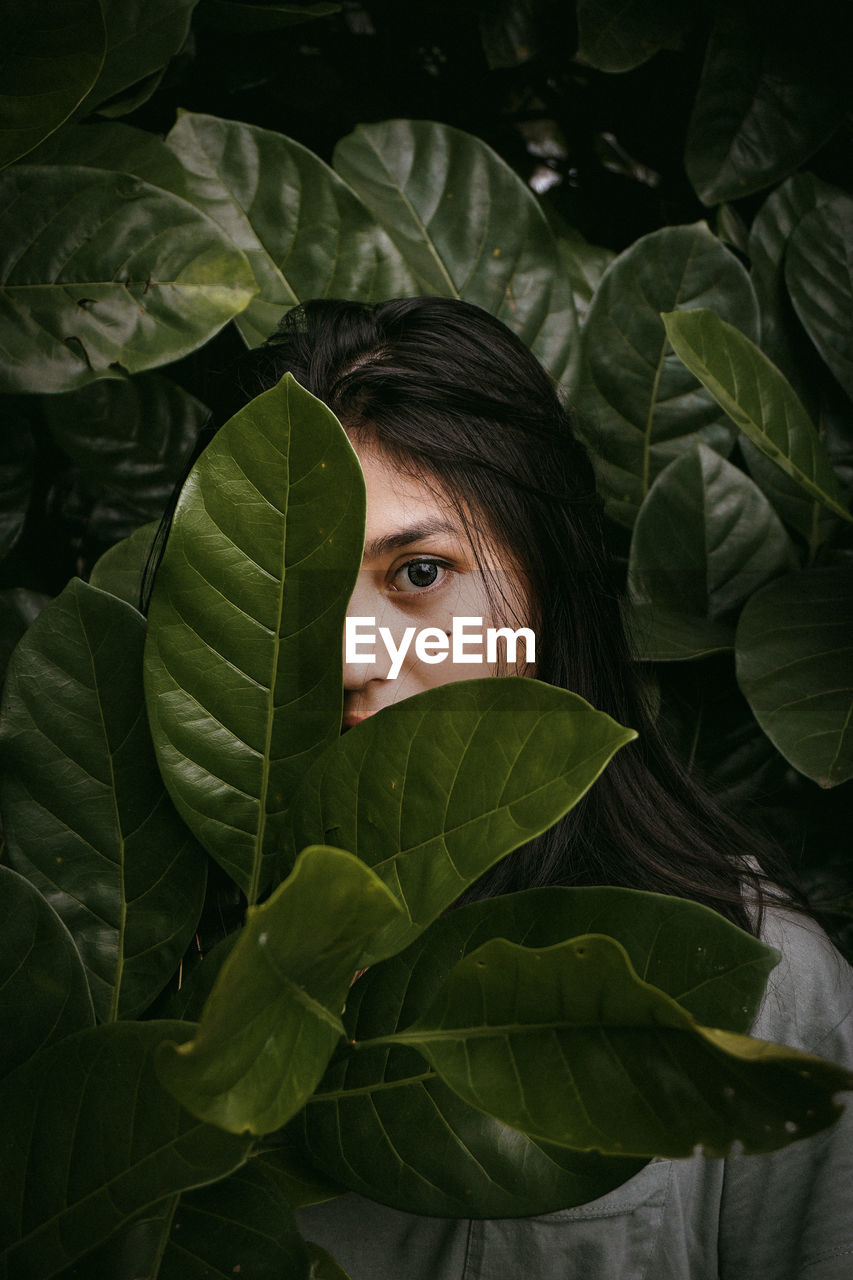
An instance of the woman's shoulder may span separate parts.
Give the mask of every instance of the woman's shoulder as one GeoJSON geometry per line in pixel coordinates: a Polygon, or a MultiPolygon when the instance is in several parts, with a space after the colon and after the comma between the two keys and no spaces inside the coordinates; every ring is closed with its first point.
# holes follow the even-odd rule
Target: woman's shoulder
{"type": "Polygon", "coordinates": [[[779,962],[770,975],[763,999],[752,1030],[754,1036],[783,1043],[853,1066],[853,970],[832,944],[823,929],[810,916],[771,903],[764,912],[760,933],[761,939],[779,953],[779,962]]]}

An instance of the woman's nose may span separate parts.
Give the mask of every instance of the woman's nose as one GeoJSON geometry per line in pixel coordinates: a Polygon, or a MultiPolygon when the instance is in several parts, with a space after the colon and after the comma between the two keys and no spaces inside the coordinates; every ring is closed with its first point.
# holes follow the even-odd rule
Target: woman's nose
{"type": "Polygon", "coordinates": [[[378,633],[379,627],[386,624],[383,618],[385,601],[375,582],[375,575],[366,570],[361,570],[348,606],[346,627],[344,635],[343,680],[345,690],[354,691],[362,688],[372,680],[387,680],[390,663],[386,647],[382,643],[378,633]]]}

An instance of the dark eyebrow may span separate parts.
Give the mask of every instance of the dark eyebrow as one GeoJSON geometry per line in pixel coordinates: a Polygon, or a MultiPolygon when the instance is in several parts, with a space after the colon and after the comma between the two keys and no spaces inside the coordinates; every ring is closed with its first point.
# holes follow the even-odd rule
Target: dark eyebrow
{"type": "Polygon", "coordinates": [[[418,525],[414,525],[369,541],[365,544],[364,555],[366,559],[379,558],[389,552],[403,548],[423,539],[439,534],[451,534],[458,538],[462,532],[457,526],[447,521],[436,521],[418,525]]]}

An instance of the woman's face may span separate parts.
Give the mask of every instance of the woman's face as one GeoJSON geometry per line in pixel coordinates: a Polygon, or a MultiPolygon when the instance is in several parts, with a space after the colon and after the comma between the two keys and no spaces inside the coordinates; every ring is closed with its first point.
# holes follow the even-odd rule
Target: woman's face
{"type": "MultiPolygon", "coordinates": [[[[448,682],[508,672],[533,676],[534,666],[527,663],[525,641],[518,642],[516,663],[487,659],[486,630],[490,627],[534,627],[528,592],[511,556],[490,538],[482,538],[479,563],[460,516],[435,483],[406,474],[376,445],[361,438],[353,442],[364,472],[367,496],[366,541],[361,571],[349,605],[344,667],[344,728],[348,728],[387,705],[448,682]],[[466,639],[456,655],[470,660],[453,661],[453,619],[482,619],[482,626],[466,623],[466,639]],[[490,596],[499,602],[500,616],[496,617],[490,596]]],[[[506,653],[502,640],[497,642],[497,656],[502,659],[506,653]]]]}

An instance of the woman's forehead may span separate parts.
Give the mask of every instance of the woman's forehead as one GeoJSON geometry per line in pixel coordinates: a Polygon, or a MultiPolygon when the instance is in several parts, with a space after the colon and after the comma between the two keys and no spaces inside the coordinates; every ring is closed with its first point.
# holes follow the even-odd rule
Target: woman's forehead
{"type": "Polygon", "coordinates": [[[367,498],[366,548],[383,542],[385,550],[393,549],[394,542],[400,546],[399,535],[409,532],[408,542],[420,531],[420,536],[453,536],[468,542],[465,524],[457,507],[435,476],[404,467],[389,452],[363,438],[352,442],[364,472],[367,498]]]}

